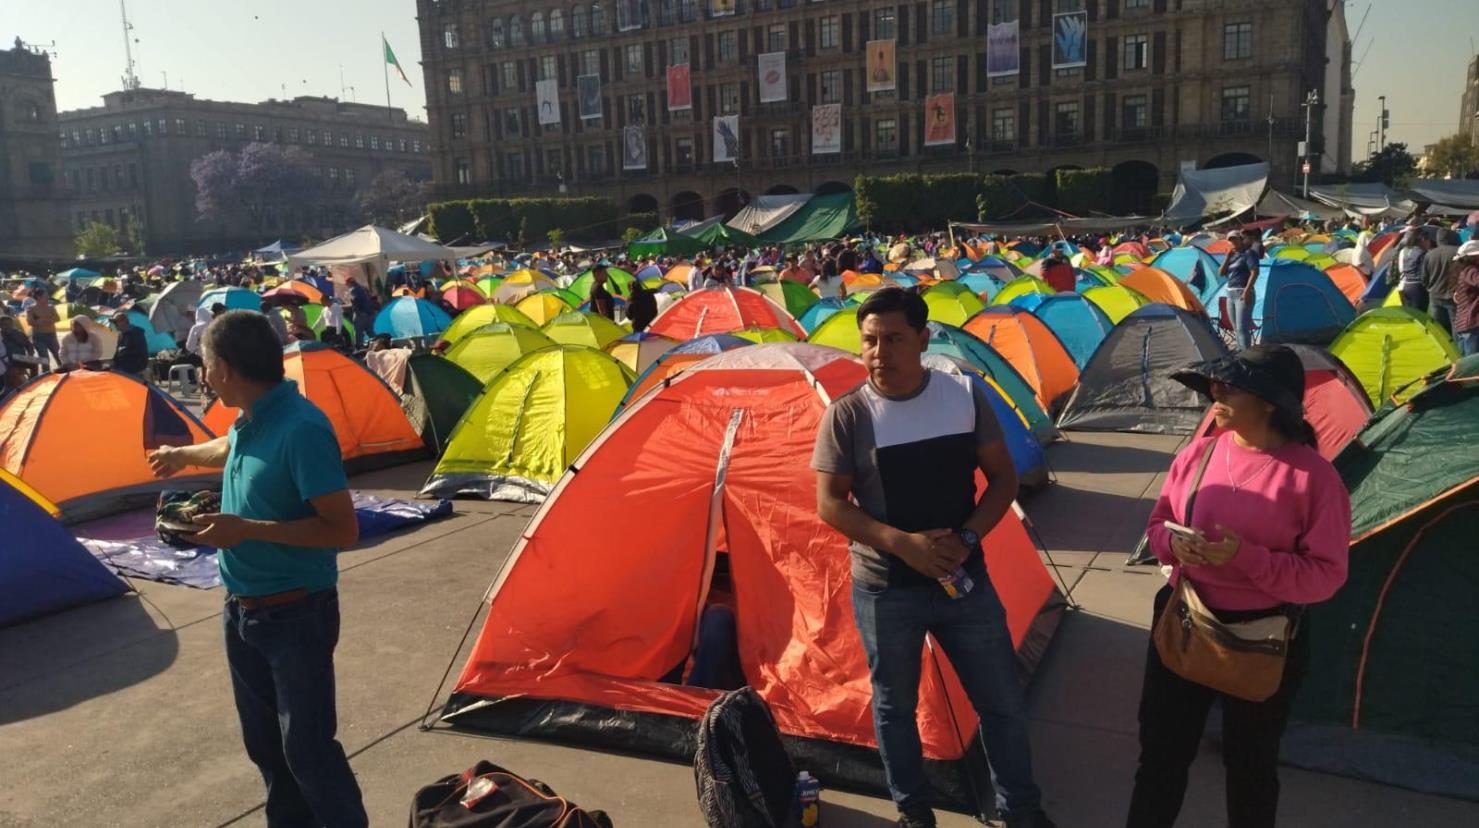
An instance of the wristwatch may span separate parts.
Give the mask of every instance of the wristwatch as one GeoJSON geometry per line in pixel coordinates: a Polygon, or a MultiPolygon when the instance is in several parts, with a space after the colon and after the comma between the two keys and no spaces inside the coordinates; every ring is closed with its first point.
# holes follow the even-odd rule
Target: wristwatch
{"type": "Polygon", "coordinates": [[[980,536],[973,530],[967,527],[964,527],[956,531],[957,536],[968,549],[975,549],[980,543],[980,536]]]}

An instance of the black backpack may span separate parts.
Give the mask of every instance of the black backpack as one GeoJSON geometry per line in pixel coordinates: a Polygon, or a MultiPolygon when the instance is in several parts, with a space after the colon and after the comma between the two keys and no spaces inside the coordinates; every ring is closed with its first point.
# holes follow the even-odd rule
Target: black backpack
{"type": "Polygon", "coordinates": [[[782,743],[780,734],[766,704],[752,688],[746,687],[723,694],[709,705],[700,725],[694,763],[694,770],[701,812],[709,828],[776,828],[799,825],[799,818],[795,794],[796,771],[782,743]]]}
{"type": "Polygon", "coordinates": [[[527,779],[487,761],[481,761],[461,774],[449,775],[418,791],[413,801],[409,823],[410,828],[612,828],[612,822],[603,811],[584,811],[539,781],[527,779]],[[469,806],[461,803],[470,785],[488,788],[488,792],[469,806]]]}

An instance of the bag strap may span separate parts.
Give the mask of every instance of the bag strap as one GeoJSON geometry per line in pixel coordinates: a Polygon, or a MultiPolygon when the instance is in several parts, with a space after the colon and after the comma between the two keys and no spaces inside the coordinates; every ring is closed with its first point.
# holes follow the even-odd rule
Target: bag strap
{"type": "Polygon", "coordinates": [[[1202,480],[1215,450],[1217,443],[1223,438],[1219,437],[1209,441],[1202,456],[1187,493],[1181,522],[1187,526],[1191,526],[1192,517],[1195,500],[1202,480]]]}

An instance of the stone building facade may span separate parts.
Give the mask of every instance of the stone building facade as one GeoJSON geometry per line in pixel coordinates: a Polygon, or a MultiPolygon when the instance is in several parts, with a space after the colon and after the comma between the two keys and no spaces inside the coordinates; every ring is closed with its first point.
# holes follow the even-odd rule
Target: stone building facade
{"type": "Polygon", "coordinates": [[[13,48],[0,51],[0,258],[27,259],[70,257],[73,246],[68,224],[60,149],[56,140],[58,122],[49,55],[44,52],[28,47],[17,37],[13,48]]]}
{"type": "Polygon", "coordinates": [[[1184,165],[1203,167],[1269,160],[1275,181],[1289,187],[1298,171],[1297,142],[1304,138],[1306,92],[1320,90],[1321,104],[1312,115],[1313,146],[1323,152],[1316,171],[1343,172],[1350,164],[1350,50],[1339,0],[570,0],[417,0],[438,194],[443,197],[559,193],[612,195],[629,211],[658,211],[664,220],[735,212],[751,195],[847,189],[857,174],[972,171],[1050,172],[1061,167],[1113,167],[1118,210],[1147,210],[1155,193],[1168,193],[1184,165]],[[1081,68],[1054,68],[1054,16],[1084,12],[1086,51],[1081,68]],[[925,98],[953,92],[955,138],[945,145],[925,145],[925,98]],[[1017,23],[1017,73],[993,73],[986,42],[991,25],[1017,23]],[[841,104],[840,151],[817,154],[811,144],[813,105],[841,104]],[[893,39],[895,90],[867,92],[867,44],[893,39]],[[758,55],[785,53],[785,101],[761,103],[758,55]],[[741,145],[737,162],[715,163],[712,118],[737,113],[741,145]],[[692,109],[668,111],[666,69],[686,61],[691,75],[692,109]],[[536,86],[553,80],[559,123],[541,125],[536,86]],[[624,169],[624,138],[645,144],[646,169],[624,169]],[[589,119],[579,113],[581,75],[598,77],[598,87],[587,86],[589,119]]]}
{"type": "Polygon", "coordinates": [[[385,169],[401,168],[413,179],[430,179],[431,167],[429,132],[426,123],[409,119],[404,110],[317,97],[271,100],[256,104],[203,100],[181,91],[142,88],[106,94],[102,106],[61,113],[60,148],[68,188],[75,193],[69,221],[74,228],[98,220],[124,230],[132,220],[141,226],[150,255],[221,251],[259,246],[276,238],[321,240],[356,227],[355,194],[385,169]],[[321,186],[313,203],[273,205],[260,231],[242,221],[210,222],[197,220],[196,189],[189,171],[193,160],[219,149],[238,151],[252,141],[300,147],[312,156],[321,186]]]}

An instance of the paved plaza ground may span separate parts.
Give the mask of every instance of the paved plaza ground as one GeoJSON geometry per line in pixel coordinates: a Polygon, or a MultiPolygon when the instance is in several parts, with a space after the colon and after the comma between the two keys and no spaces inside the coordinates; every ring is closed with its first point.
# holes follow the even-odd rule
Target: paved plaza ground
{"type": "MultiPolygon", "coordinates": [[[[262,825],[263,785],[241,749],[221,640],[221,593],[138,581],[139,593],[0,630],[0,826],[185,826],[262,825]]],[[[582,805],[608,810],[618,826],[699,826],[692,771],[684,765],[531,742],[416,728],[488,583],[532,513],[532,507],[458,500],[455,515],[341,555],[343,628],[337,655],[340,737],[349,752],[375,826],[405,825],[412,793],[420,786],[486,758],[546,782],[582,805]]],[[[1064,828],[1121,825],[1136,756],[1135,718],[1152,596],[1163,582],[1155,568],[1124,568],[1125,555],[1138,538],[1179,438],[1080,434],[1048,451],[1058,482],[1022,501],[1080,609],[1068,612],[1029,691],[1036,767],[1050,811],[1064,828]]],[[[1281,824],[1299,827],[1479,826],[1479,805],[1286,767],[1281,824]]],[[[1181,826],[1222,826],[1221,762],[1209,744],[1196,764],[1181,826]]],[[[893,809],[886,799],[827,790],[822,817],[827,828],[891,826],[893,809]]],[[[411,496],[430,469],[425,463],[358,476],[351,485],[372,493],[411,496]]],[[[977,824],[962,815],[942,815],[945,827],[977,824]]]]}

